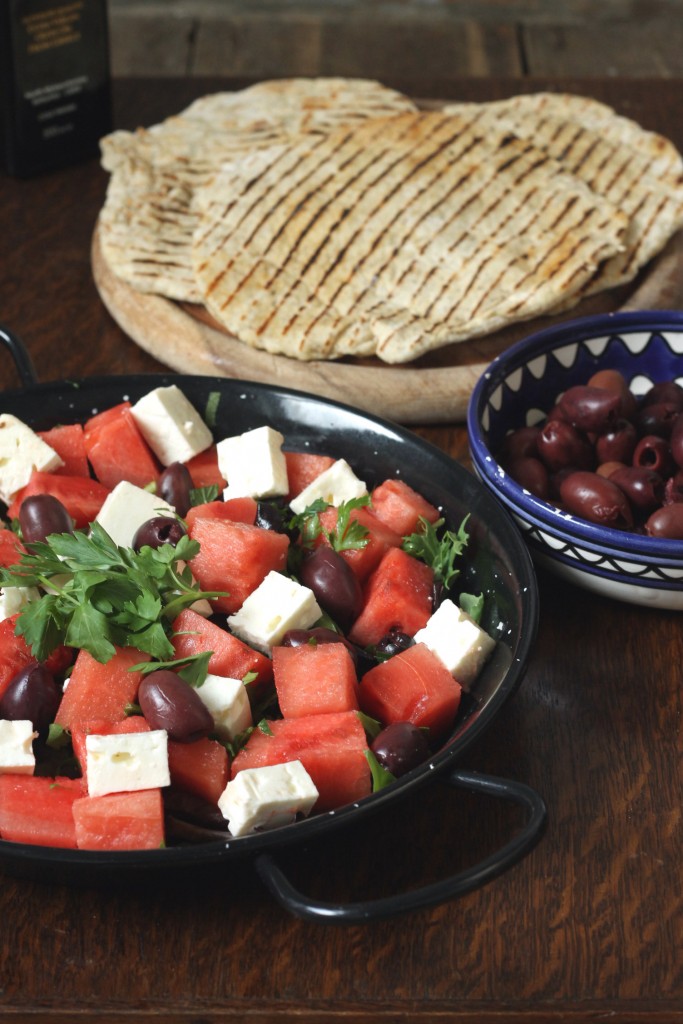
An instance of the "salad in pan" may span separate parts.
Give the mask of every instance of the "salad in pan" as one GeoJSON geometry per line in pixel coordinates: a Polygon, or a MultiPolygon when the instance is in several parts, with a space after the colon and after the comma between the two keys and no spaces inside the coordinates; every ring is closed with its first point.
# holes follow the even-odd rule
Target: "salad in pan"
{"type": "Polygon", "coordinates": [[[287,437],[266,423],[231,437],[213,438],[211,396],[202,416],[176,385],[155,388],[134,403],[125,400],[80,422],[37,432],[12,414],[0,414],[0,496],[7,509],[0,532],[0,839],[80,849],[149,849],[189,839],[246,835],[355,802],[428,760],[452,729],[461,701],[496,644],[479,625],[483,596],[460,593],[458,581],[468,539],[466,519],[453,531],[426,498],[397,476],[368,485],[347,461],[325,451],[290,451],[287,437]]]}

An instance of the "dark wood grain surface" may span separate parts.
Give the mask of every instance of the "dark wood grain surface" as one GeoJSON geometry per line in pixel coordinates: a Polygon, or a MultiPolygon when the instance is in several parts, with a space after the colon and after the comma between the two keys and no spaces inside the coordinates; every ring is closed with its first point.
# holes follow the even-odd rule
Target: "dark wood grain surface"
{"type": "MultiPolygon", "coordinates": [[[[16,1022],[249,1021],[459,1022],[463,1024],[616,1020],[624,1024],[676,1024],[683,1021],[683,941],[681,748],[683,637],[680,615],[617,604],[540,575],[541,615],[538,637],[522,688],[467,755],[467,767],[526,782],[540,792],[548,805],[548,828],[541,842],[525,859],[489,885],[455,901],[403,918],[345,928],[302,922],[279,908],[246,867],[178,882],[91,888],[20,879],[0,871],[0,1019],[16,1022]]],[[[43,380],[105,373],[152,372],[161,367],[123,335],[104,310],[92,282],[89,264],[90,238],[107,182],[95,161],[30,181],[0,178],[0,321],[23,336],[43,380]]],[[[474,862],[507,840],[518,822],[514,813],[494,800],[458,795],[439,780],[354,829],[285,855],[292,878],[314,897],[339,900],[366,898],[421,884],[474,862]]],[[[683,82],[585,80],[465,81],[449,88],[448,98],[480,99],[551,86],[588,93],[683,145],[683,82]]],[[[197,80],[121,82],[116,83],[116,123],[126,127],[153,122],[220,83],[197,80]]],[[[466,463],[466,436],[461,426],[417,429],[419,433],[466,463]]],[[[17,383],[8,359],[1,357],[0,378],[3,388],[17,383]]],[[[421,94],[438,98],[442,84],[424,81],[421,94]]]]}

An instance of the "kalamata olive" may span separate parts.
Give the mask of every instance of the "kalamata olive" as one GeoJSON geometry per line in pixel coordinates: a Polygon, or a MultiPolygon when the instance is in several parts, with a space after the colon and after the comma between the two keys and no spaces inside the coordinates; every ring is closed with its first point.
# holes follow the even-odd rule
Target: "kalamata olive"
{"type": "Polygon", "coordinates": [[[634,394],[630,391],[627,380],[620,371],[613,369],[598,370],[588,380],[588,385],[615,392],[621,396],[621,415],[625,418],[630,420],[634,415],[637,407],[637,400],[634,394]]]}
{"type": "Polygon", "coordinates": [[[638,436],[635,426],[629,421],[620,417],[613,426],[597,437],[595,445],[595,453],[598,464],[610,461],[617,461],[630,464],[638,440],[638,436]]]}
{"type": "Polygon", "coordinates": [[[164,544],[170,544],[175,547],[186,531],[182,523],[170,516],[157,516],[147,521],[140,526],[134,535],[132,546],[135,551],[139,551],[144,545],[155,549],[164,544]]]}
{"type": "Polygon", "coordinates": [[[371,749],[381,766],[398,778],[427,760],[431,753],[428,741],[424,731],[410,722],[397,722],[389,725],[382,730],[372,742],[371,749]]]}
{"type": "Polygon", "coordinates": [[[500,454],[500,462],[507,465],[510,460],[537,455],[537,441],[540,430],[540,426],[527,426],[516,429],[505,437],[500,454]]]}
{"type": "Polygon", "coordinates": [[[161,669],[144,676],[138,691],[138,703],[147,722],[152,729],[165,729],[170,739],[185,743],[189,743],[207,736],[214,730],[213,717],[195,689],[187,683],[175,672],[165,669],[161,669]]]}
{"type": "Polygon", "coordinates": [[[680,411],[683,411],[683,388],[675,381],[665,381],[654,384],[642,397],[640,403],[642,407],[663,402],[677,406],[680,411]]]}
{"type": "Polygon", "coordinates": [[[614,461],[607,461],[609,462],[602,463],[596,468],[596,472],[600,475],[609,478],[613,472],[625,466],[625,463],[614,461]]]}
{"type": "Polygon", "coordinates": [[[640,435],[655,435],[666,439],[670,437],[674,421],[680,412],[678,406],[669,402],[658,402],[639,408],[636,414],[635,423],[640,435]]]}
{"type": "Polygon", "coordinates": [[[303,559],[299,574],[301,582],[313,592],[319,604],[343,630],[347,630],[355,620],[362,609],[363,599],[362,589],[357,577],[341,554],[327,545],[321,545],[303,559]]]}
{"type": "Polygon", "coordinates": [[[618,419],[621,413],[621,397],[618,393],[601,388],[587,385],[577,385],[567,389],[558,402],[559,407],[570,423],[578,429],[584,432],[601,432],[618,419]]]}
{"type": "Polygon", "coordinates": [[[577,471],[565,477],[560,486],[560,495],[564,506],[568,511],[589,521],[607,527],[619,529],[630,529],[633,525],[633,515],[627,498],[617,485],[596,473],[585,471],[577,471]]]}
{"type": "Polygon", "coordinates": [[[73,521],[64,505],[55,496],[48,494],[37,494],[26,497],[21,503],[18,516],[24,542],[29,543],[44,542],[48,535],[73,532],[73,521]]]}
{"type": "Polygon", "coordinates": [[[661,505],[664,499],[664,480],[657,472],[642,467],[632,466],[625,466],[615,470],[609,477],[625,494],[635,515],[641,519],[647,517],[653,510],[661,505]]]}
{"type": "Polygon", "coordinates": [[[177,514],[183,518],[191,507],[191,492],[193,485],[192,478],[186,465],[178,462],[173,462],[162,473],[159,479],[158,489],[161,497],[174,507],[177,514]]]}
{"type": "MultiPolygon", "coordinates": [[[[641,398],[636,398],[620,371],[605,369],[592,374],[587,384],[570,387],[560,398],[537,435],[522,429],[511,433],[501,446],[499,460],[509,475],[530,492],[590,521],[643,533],[644,521],[656,513],[658,506],[683,505],[683,386],[674,380],[654,384],[641,398]],[[600,404],[593,406],[593,398],[599,390],[612,393],[621,400],[620,416],[601,430],[594,429],[599,423],[591,418],[600,404]],[[538,456],[548,471],[548,494],[536,481],[536,470],[531,444],[534,437],[538,456]],[[626,501],[625,507],[609,485],[617,486],[626,501]]],[[[655,516],[652,529],[675,529],[664,515],[662,527],[655,516]]]]}
{"type": "Polygon", "coordinates": [[[591,469],[594,464],[594,456],[592,447],[587,438],[568,422],[555,419],[547,422],[543,427],[539,435],[537,443],[539,457],[552,473],[565,467],[573,467],[579,469],[591,469]]]}
{"type": "Polygon", "coordinates": [[[645,523],[645,531],[648,536],[679,540],[683,539],[683,502],[675,502],[664,506],[652,513],[645,523]]]}
{"type": "Polygon", "coordinates": [[[669,440],[669,445],[671,456],[678,467],[683,467],[683,412],[676,417],[673,424],[669,440]]]}
{"type": "Polygon", "coordinates": [[[683,470],[679,470],[665,482],[665,492],[663,504],[669,504],[675,502],[683,502],[683,470]]]}
{"type": "Polygon", "coordinates": [[[376,657],[386,659],[392,657],[401,652],[406,650],[415,643],[414,639],[409,634],[405,633],[398,629],[392,629],[376,643],[373,649],[376,657]]]}
{"type": "Polygon", "coordinates": [[[299,531],[289,527],[288,522],[291,518],[291,511],[281,502],[274,500],[258,500],[255,521],[255,525],[261,528],[284,534],[295,540],[299,531]]]}
{"type": "Polygon", "coordinates": [[[632,465],[654,470],[664,477],[668,476],[673,469],[674,465],[668,442],[663,438],[656,435],[647,435],[640,439],[633,453],[632,460],[632,465]]]}
{"type": "Polygon", "coordinates": [[[506,468],[512,478],[522,487],[542,500],[548,500],[550,493],[550,487],[548,470],[538,457],[527,456],[514,458],[509,461],[506,468]]]}
{"type": "Polygon", "coordinates": [[[44,665],[36,662],[29,665],[13,676],[0,699],[0,718],[12,721],[30,720],[35,731],[43,738],[47,735],[49,725],[53,722],[61,700],[61,693],[53,676],[44,665]]]}
{"type": "Polygon", "coordinates": [[[343,643],[356,663],[362,651],[343,635],[330,628],[320,626],[309,629],[295,629],[287,631],[282,640],[282,646],[293,647],[303,646],[307,644],[318,644],[343,643]]]}

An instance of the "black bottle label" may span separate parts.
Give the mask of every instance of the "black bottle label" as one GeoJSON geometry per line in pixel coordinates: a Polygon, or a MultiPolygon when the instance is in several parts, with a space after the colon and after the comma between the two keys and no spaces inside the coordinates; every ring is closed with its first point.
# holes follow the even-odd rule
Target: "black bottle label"
{"type": "Polygon", "coordinates": [[[0,0],[0,8],[4,9],[4,24],[0,23],[2,45],[4,164],[8,173],[25,176],[96,155],[99,138],[111,129],[111,112],[107,12],[105,0],[0,0]]]}

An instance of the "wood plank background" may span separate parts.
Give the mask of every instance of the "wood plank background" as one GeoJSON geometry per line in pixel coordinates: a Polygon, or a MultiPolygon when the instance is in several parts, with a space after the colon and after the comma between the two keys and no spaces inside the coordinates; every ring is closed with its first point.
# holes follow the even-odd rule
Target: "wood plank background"
{"type": "Polygon", "coordinates": [[[113,76],[223,75],[253,78],[298,75],[336,75],[373,77],[388,82],[397,79],[418,84],[426,78],[447,81],[464,76],[476,76],[683,77],[683,0],[394,0],[388,3],[381,0],[109,0],[111,55],[113,76]]]}

